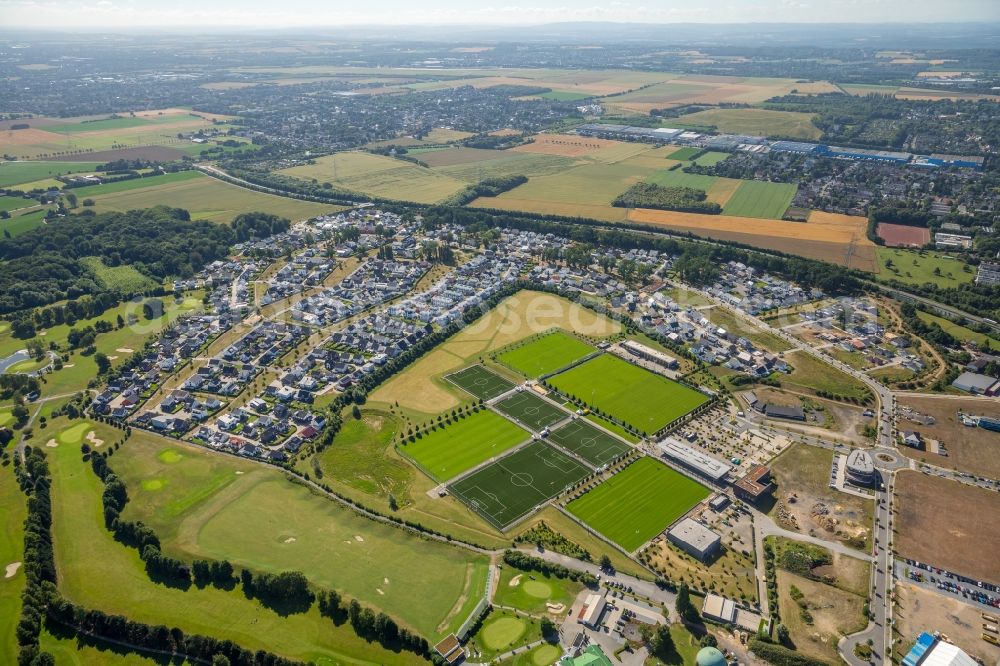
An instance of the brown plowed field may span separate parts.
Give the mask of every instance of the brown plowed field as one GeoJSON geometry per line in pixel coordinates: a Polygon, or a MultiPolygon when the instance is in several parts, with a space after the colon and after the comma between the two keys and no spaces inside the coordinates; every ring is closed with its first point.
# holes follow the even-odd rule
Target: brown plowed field
{"type": "Polygon", "coordinates": [[[930,233],[929,229],[905,225],[886,223],[879,223],[876,228],[876,234],[885,241],[886,246],[893,247],[922,246],[930,242],[930,233]]]}

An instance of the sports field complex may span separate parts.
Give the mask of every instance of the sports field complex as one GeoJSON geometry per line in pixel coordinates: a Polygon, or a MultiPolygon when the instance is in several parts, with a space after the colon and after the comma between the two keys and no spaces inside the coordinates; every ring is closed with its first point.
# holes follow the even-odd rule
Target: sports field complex
{"type": "MultiPolygon", "coordinates": [[[[610,355],[560,330],[502,350],[493,359],[504,365],[512,376],[548,377],[547,384],[518,384],[483,364],[475,364],[445,375],[444,379],[479,404],[463,416],[435,424],[399,450],[496,530],[504,531],[555,498],[636,451],[615,434],[580,416],[566,399],[571,396],[640,431],[655,432],[709,400],[695,390],[610,355]]],[[[689,510],[709,492],[704,487],[652,459],[641,458],[569,505],[573,514],[628,551],[639,546],[689,510]],[[614,518],[620,515],[633,516],[628,521],[614,518]]]]}

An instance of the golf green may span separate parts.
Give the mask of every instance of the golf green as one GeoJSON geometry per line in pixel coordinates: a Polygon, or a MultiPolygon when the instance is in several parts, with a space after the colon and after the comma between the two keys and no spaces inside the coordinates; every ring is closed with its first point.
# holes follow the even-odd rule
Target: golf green
{"type": "Polygon", "coordinates": [[[531,596],[542,599],[547,599],[551,596],[552,592],[551,586],[542,581],[534,580],[528,580],[521,583],[521,585],[525,593],[531,596]]]}
{"type": "Polygon", "coordinates": [[[181,461],[184,456],[174,449],[164,449],[157,455],[157,459],[166,464],[174,464],[181,461]]]}
{"type": "Polygon", "coordinates": [[[57,436],[59,443],[71,445],[80,444],[83,440],[86,434],[92,427],[91,422],[83,421],[67,428],[61,431],[57,436]]]}
{"type": "Polygon", "coordinates": [[[524,621],[517,617],[501,616],[489,623],[482,629],[482,639],[488,649],[495,650],[500,650],[514,643],[524,634],[526,627],[524,621]]]}

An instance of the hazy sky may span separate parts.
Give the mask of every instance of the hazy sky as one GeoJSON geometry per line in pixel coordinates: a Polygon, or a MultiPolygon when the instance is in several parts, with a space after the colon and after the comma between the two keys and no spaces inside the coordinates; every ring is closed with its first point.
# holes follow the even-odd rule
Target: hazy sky
{"type": "Polygon", "coordinates": [[[0,0],[0,27],[62,28],[192,27],[316,27],[352,24],[532,24],[563,21],[617,21],[652,23],[675,22],[891,22],[1000,21],[1000,0],[558,0],[352,0],[92,0],[0,0]]]}

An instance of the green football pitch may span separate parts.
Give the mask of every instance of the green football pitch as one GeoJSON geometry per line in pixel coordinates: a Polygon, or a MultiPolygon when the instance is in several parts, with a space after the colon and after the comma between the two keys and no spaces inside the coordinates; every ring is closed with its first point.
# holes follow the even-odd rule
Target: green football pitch
{"type": "Polygon", "coordinates": [[[501,352],[497,357],[500,362],[525,375],[534,378],[554,372],[596,351],[596,348],[557,328],[553,332],[501,352]]]}
{"type": "Polygon", "coordinates": [[[479,514],[490,524],[500,530],[590,474],[590,470],[564,453],[543,442],[533,442],[509,455],[463,478],[449,486],[449,492],[479,514]]]}
{"type": "Polygon", "coordinates": [[[567,505],[567,510],[615,543],[632,552],[664,530],[710,494],[710,490],[651,457],[643,457],[603,483],[567,505]]]}
{"type": "Polygon", "coordinates": [[[529,390],[517,392],[493,405],[495,409],[510,416],[520,423],[537,432],[569,417],[567,412],[536,395],[529,390]]]}
{"type": "Polygon", "coordinates": [[[603,354],[546,380],[562,393],[576,398],[647,434],[654,433],[706,402],[708,397],[695,390],[608,354],[603,354]]]}
{"type": "Polygon", "coordinates": [[[493,457],[500,455],[520,443],[529,440],[529,433],[498,414],[484,409],[443,427],[423,433],[415,442],[403,446],[399,449],[414,460],[434,478],[440,480],[450,479],[493,457]]]}
{"type": "Polygon", "coordinates": [[[474,365],[446,376],[445,378],[472,395],[483,400],[490,400],[514,388],[513,383],[480,365],[474,365]]]}
{"type": "Polygon", "coordinates": [[[577,419],[553,431],[549,436],[549,441],[585,460],[596,467],[606,464],[620,457],[629,451],[631,447],[613,436],[581,419],[577,419]]]}

